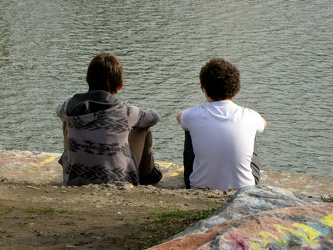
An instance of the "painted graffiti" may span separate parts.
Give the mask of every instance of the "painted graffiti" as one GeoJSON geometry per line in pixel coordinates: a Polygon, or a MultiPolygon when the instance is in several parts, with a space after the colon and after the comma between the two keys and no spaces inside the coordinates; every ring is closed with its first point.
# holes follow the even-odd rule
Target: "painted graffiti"
{"type": "MultiPolygon", "coordinates": [[[[306,224],[304,223],[292,223],[291,226],[286,226],[279,224],[273,224],[270,231],[261,231],[257,234],[261,237],[261,244],[253,241],[249,243],[250,248],[258,250],[261,249],[267,249],[266,247],[273,241],[274,243],[280,245],[283,249],[289,246],[291,239],[295,240],[295,237],[301,240],[302,244],[310,247],[314,247],[320,245],[320,238],[325,238],[325,236],[332,237],[333,221],[333,214],[329,214],[321,219],[320,221],[306,224]]],[[[329,238],[325,240],[333,244],[333,238],[329,238]]]]}

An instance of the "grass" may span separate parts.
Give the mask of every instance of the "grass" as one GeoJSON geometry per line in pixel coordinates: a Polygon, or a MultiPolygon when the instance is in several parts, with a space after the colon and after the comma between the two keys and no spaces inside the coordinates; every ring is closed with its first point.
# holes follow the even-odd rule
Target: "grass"
{"type": "Polygon", "coordinates": [[[40,208],[28,207],[27,209],[26,207],[26,212],[31,213],[43,212],[44,213],[53,213],[66,214],[70,211],[63,209],[57,210],[57,209],[49,207],[45,208],[40,208]]]}
{"type": "Polygon", "coordinates": [[[143,225],[147,234],[141,238],[142,245],[141,245],[144,249],[160,244],[163,240],[167,239],[184,230],[190,225],[198,221],[206,218],[214,212],[218,208],[212,208],[207,210],[201,211],[177,211],[158,213],[152,215],[143,225]]]}

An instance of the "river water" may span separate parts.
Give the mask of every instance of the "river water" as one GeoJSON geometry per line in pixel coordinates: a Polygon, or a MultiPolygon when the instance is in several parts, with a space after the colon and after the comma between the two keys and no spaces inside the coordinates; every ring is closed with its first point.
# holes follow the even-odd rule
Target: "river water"
{"type": "Polygon", "coordinates": [[[333,26],[333,0],[299,1],[269,0],[265,1],[165,0],[148,1],[142,0],[114,1],[100,0],[89,1],[81,0],[1,0],[0,5],[0,102],[2,110],[0,114],[0,149],[11,149],[56,152],[61,153],[62,147],[61,124],[55,114],[55,107],[74,93],[87,90],[85,76],[88,64],[94,55],[102,51],[110,51],[119,56],[125,66],[125,87],[118,95],[119,99],[135,104],[140,107],[156,109],[163,119],[154,128],[155,158],[164,161],[182,162],[183,132],[175,119],[178,111],[206,101],[200,89],[198,75],[201,68],[210,57],[223,57],[237,65],[241,73],[242,88],[234,100],[237,104],[251,108],[261,113],[269,124],[258,140],[263,169],[333,175],[333,26]]]}

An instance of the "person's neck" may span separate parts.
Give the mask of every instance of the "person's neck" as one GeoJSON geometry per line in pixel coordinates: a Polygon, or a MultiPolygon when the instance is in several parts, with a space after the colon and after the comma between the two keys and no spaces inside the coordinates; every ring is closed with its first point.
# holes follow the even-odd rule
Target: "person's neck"
{"type": "Polygon", "coordinates": [[[210,103],[220,101],[232,101],[232,98],[223,99],[217,100],[215,100],[211,98],[208,96],[206,96],[207,101],[210,103]]]}

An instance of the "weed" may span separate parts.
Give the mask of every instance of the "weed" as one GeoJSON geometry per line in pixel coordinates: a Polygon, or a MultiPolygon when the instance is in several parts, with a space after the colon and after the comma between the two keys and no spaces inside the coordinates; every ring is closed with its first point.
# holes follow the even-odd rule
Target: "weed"
{"type": "Polygon", "coordinates": [[[31,213],[36,213],[37,211],[37,209],[32,207],[28,207],[30,208],[26,208],[26,212],[31,213]]]}
{"type": "Polygon", "coordinates": [[[61,209],[57,211],[59,214],[65,214],[69,213],[69,211],[64,209],[61,209]]]}
{"type": "Polygon", "coordinates": [[[11,238],[15,236],[15,233],[13,232],[8,232],[6,235],[7,238],[11,238]]]}
{"type": "Polygon", "coordinates": [[[29,224],[26,222],[20,222],[19,225],[21,227],[25,227],[29,224]]]}
{"type": "Polygon", "coordinates": [[[54,213],[56,210],[53,208],[44,208],[41,210],[45,213],[54,213]]]}
{"type": "Polygon", "coordinates": [[[31,213],[43,212],[44,213],[54,213],[65,214],[69,212],[68,210],[62,209],[58,210],[54,208],[49,207],[47,208],[38,208],[40,209],[36,208],[31,207],[27,208],[26,207],[26,212],[31,213]]]}
{"type": "Polygon", "coordinates": [[[146,221],[143,225],[147,234],[141,237],[141,242],[143,247],[147,248],[161,243],[161,239],[166,239],[184,230],[191,224],[207,217],[214,212],[218,208],[212,208],[207,210],[201,211],[175,211],[159,213],[154,214],[149,221],[146,221]]]}

